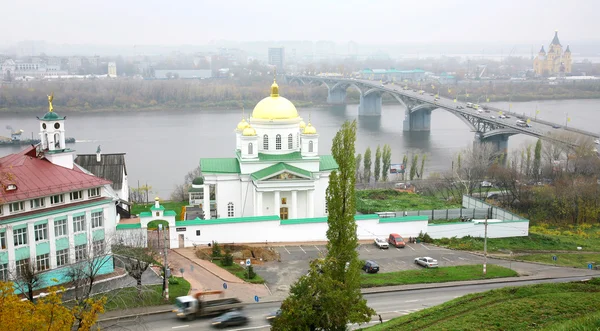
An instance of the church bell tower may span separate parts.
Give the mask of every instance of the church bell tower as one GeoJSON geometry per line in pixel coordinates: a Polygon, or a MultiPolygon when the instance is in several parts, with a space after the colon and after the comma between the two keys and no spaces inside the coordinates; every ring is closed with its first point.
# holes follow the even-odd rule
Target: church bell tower
{"type": "Polygon", "coordinates": [[[58,115],[53,109],[52,100],[53,102],[53,92],[48,98],[49,110],[42,118],[38,118],[40,122],[40,145],[39,147],[45,158],[49,160],[51,163],[71,169],[73,168],[73,151],[66,147],[65,126],[64,126],[66,118],[58,115]]]}

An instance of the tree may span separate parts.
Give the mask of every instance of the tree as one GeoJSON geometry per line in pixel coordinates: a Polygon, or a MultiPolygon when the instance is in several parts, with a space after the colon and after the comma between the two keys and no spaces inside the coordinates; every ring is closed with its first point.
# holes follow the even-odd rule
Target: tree
{"type": "Polygon", "coordinates": [[[371,173],[371,151],[369,146],[364,153],[363,170],[363,180],[367,182],[365,183],[370,183],[371,173]]]}
{"type": "Polygon", "coordinates": [[[420,168],[419,177],[422,179],[424,179],[424,168],[426,159],[426,155],[423,155],[421,159],[421,164],[420,168]]]}
{"type": "Polygon", "coordinates": [[[403,157],[402,166],[403,164],[403,170],[402,177],[404,181],[405,179],[407,166],[408,164],[408,156],[405,154],[403,157]]]}
{"type": "Polygon", "coordinates": [[[273,330],[346,330],[347,323],[367,323],[375,312],[368,307],[360,291],[360,263],[356,249],[358,247],[357,226],[354,219],[355,210],[355,167],[354,146],[356,134],[356,120],[351,123],[346,121],[333,140],[332,153],[339,166],[338,170],[333,171],[330,176],[329,185],[326,192],[326,200],[329,208],[327,236],[328,240],[326,258],[311,262],[310,274],[301,277],[290,289],[290,296],[282,303],[282,314],[274,323],[273,330]]]}
{"type": "Polygon", "coordinates": [[[114,258],[121,259],[129,275],[136,280],[136,285],[138,292],[139,297],[142,292],[142,275],[149,267],[154,260],[154,253],[152,249],[147,247],[147,239],[141,235],[133,236],[130,234],[128,240],[128,245],[116,244],[112,246],[112,250],[115,255],[114,258]]]}
{"type": "Polygon", "coordinates": [[[374,168],[374,174],[375,182],[378,182],[381,174],[381,149],[379,145],[378,145],[376,150],[374,168]]]}
{"type": "Polygon", "coordinates": [[[25,263],[21,266],[16,269],[12,278],[14,281],[15,286],[20,292],[24,294],[29,301],[34,302],[34,290],[44,287],[40,275],[40,270],[36,266],[36,261],[30,261],[28,258],[25,263]]]}
{"type": "Polygon", "coordinates": [[[539,178],[541,166],[542,145],[541,139],[537,139],[539,140],[536,143],[534,152],[533,171],[533,176],[536,180],[539,178]]]}
{"type": "Polygon", "coordinates": [[[171,194],[171,200],[176,201],[188,201],[188,192],[191,186],[194,179],[201,176],[201,171],[199,166],[190,171],[185,175],[183,184],[176,185],[174,190],[171,194]]]}
{"type": "Polygon", "coordinates": [[[382,180],[387,182],[388,178],[389,171],[391,164],[391,149],[389,145],[385,144],[383,148],[382,163],[382,180]]]}
{"type": "Polygon", "coordinates": [[[409,177],[411,181],[414,179],[417,173],[418,154],[414,154],[412,160],[410,167],[410,173],[409,177]]]}
{"type": "Polygon", "coordinates": [[[356,175],[356,179],[359,183],[362,182],[360,167],[361,167],[362,155],[359,153],[356,157],[356,169],[355,171],[356,175]]]}
{"type": "Polygon", "coordinates": [[[526,157],[526,164],[525,166],[526,168],[525,173],[526,171],[526,176],[530,176],[531,174],[531,147],[532,146],[528,145],[525,151],[526,157]]]}

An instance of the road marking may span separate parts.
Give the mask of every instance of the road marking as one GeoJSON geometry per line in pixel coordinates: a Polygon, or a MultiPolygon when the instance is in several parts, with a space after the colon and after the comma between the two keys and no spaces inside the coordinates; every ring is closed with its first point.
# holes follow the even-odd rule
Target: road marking
{"type": "Polygon", "coordinates": [[[306,255],[306,251],[300,246],[299,247],[306,255]]]}
{"type": "Polygon", "coordinates": [[[171,328],[173,329],[177,329],[182,328],[189,327],[189,325],[184,325],[180,326],[175,326],[171,328]]]}
{"type": "Polygon", "coordinates": [[[315,245],[314,247],[320,252],[322,251],[315,245]]]}
{"type": "Polygon", "coordinates": [[[408,247],[414,251],[415,251],[415,249],[409,245],[407,245],[408,247]]]}
{"type": "Polygon", "coordinates": [[[268,325],[263,325],[261,326],[251,327],[235,329],[229,330],[232,331],[236,331],[251,330],[258,329],[269,328],[272,326],[268,325]]]}
{"type": "Polygon", "coordinates": [[[464,260],[468,260],[462,257],[457,257],[460,259],[464,261],[464,260]]]}
{"type": "Polygon", "coordinates": [[[453,262],[452,261],[445,257],[442,257],[443,259],[449,262],[453,262]]]}
{"type": "Polygon", "coordinates": [[[368,252],[370,252],[365,246],[364,249],[368,252]]]}
{"type": "Polygon", "coordinates": [[[431,249],[426,246],[422,244],[420,244],[420,245],[428,250],[429,250],[431,249]]]}
{"type": "Polygon", "coordinates": [[[287,254],[291,254],[289,250],[284,246],[284,249],[289,253],[287,254]]]}
{"type": "Polygon", "coordinates": [[[405,303],[416,302],[421,301],[417,299],[415,300],[409,300],[405,301],[405,303]]]}
{"type": "Polygon", "coordinates": [[[400,249],[396,247],[397,250],[400,251],[400,249]]]}

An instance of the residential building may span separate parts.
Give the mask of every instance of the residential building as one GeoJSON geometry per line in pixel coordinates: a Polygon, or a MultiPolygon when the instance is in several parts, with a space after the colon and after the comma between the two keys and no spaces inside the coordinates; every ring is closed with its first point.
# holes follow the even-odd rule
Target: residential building
{"type": "Polygon", "coordinates": [[[280,72],[284,72],[285,64],[285,48],[281,47],[277,48],[269,48],[268,51],[268,64],[276,67],[276,69],[280,72]]]}
{"type": "Polygon", "coordinates": [[[117,67],[115,62],[109,62],[108,65],[108,77],[111,78],[116,78],[117,76],[117,67]]]}

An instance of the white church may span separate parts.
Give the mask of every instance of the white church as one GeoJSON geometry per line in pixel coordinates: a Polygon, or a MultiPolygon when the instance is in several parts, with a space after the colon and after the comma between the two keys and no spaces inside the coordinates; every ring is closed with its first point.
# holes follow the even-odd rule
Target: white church
{"type": "Polygon", "coordinates": [[[209,158],[200,160],[200,166],[203,177],[195,180],[192,189],[196,193],[206,219],[236,218],[258,216],[279,216],[282,220],[289,219],[324,217],[328,214],[325,196],[331,171],[339,168],[332,155],[318,155],[318,135],[316,129],[309,120],[306,125],[291,101],[279,95],[279,88],[275,80],[271,87],[271,95],[257,103],[249,120],[242,118],[235,130],[236,139],[235,158],[209,158]],[[214,197],[212,202],[210,192],[214,191],[214,197]]]}

